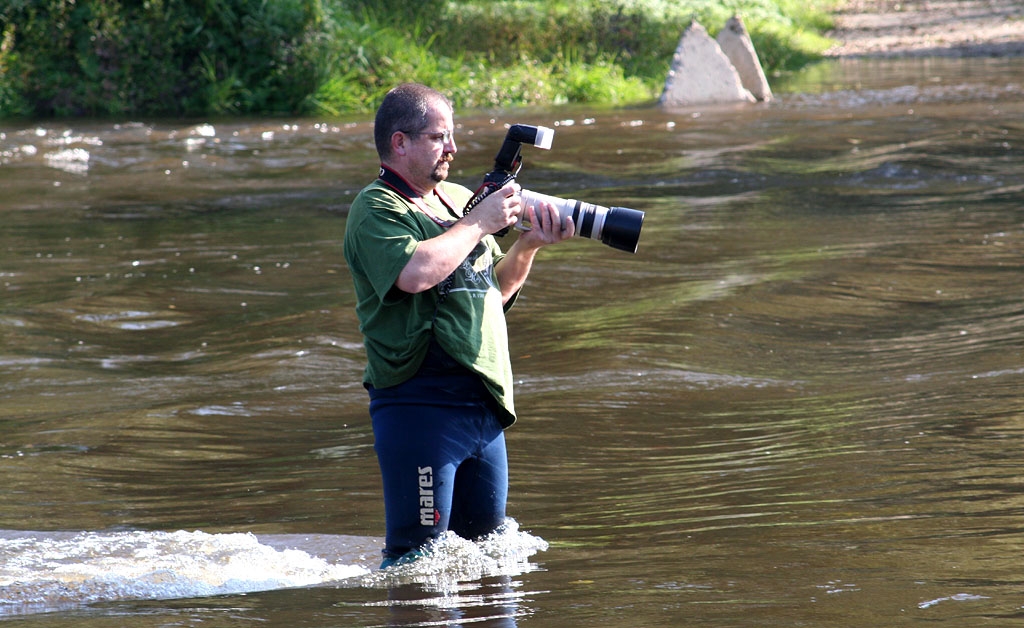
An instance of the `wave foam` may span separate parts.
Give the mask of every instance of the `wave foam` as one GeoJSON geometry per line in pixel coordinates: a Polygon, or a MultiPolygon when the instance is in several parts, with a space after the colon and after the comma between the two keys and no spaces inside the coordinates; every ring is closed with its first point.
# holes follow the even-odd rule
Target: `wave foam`
{"type": "Polygon", "coordinates": [[[333,564],[302,551],[293,549],[278,550],[263,544],[252,533],[212,534],[201,532],[136,532],[111,533],[86,532],[75,535],[0,539],[0,615],[125,599],[162,599],[232,594],[314,585],[340,581],[366,574],[369,570],[359,565],[333,564]]]}

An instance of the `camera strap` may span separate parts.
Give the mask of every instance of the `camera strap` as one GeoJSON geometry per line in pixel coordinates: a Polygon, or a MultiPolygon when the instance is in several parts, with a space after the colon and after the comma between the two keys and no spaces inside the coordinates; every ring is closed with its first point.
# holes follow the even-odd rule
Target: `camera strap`
{"type": "MultiPolygon", "coordinates": [[[[445,221],[438,218],[430,210],[422,196],[416,192],[408,182],[400,175],[382,163],[379,172],[379,180],[414,205],[424,214],[441,227],[447,228],[452,225],[454,221],[445,221]]],[[[438,299],[432,321],[436,321],[437,314],[441,304],[445,303],[454,283],[454,272],[438,284],[438,299]]],[[[433,193],[454,217],[455,214],[454,204],[449,196],[439,189],[435,188],[433,193]]]]}
{"type": "MultiPolygon", "coordinates": [[[[406,179],[382,163],[379,172],[379,180],[414,205],[423,213],[440,226],[447,228],[452,225],[454,221],[443,220],[434,215],[420,194],[415,191],[406,179]]],[[[449,212],[452,216],[456,215],[452,199],[440,189],[434,188],[433,193],[449,212]]]]}

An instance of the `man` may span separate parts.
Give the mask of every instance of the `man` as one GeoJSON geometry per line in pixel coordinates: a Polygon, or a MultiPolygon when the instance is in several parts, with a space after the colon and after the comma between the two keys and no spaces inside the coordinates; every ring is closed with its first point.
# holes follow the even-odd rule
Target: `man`
{"type": "Polygon", "coordinates": [[[403,84],[389,91],[376,113],[374,139],[381,162],[380,177],[359,193],[349,211],[343,249],[355,285],[357,311],[368,359],[364,377],[384,491],[386,530],[383,567],[413,559],[424,544],[448,529],[471,540],[495,531],[505,520],[508,474],[503,430],[515,421],[510,362],[504,312],[511,307],[541,247],[570,238],[575,230],[571,220],[562,226],[557,210],[549,204],[523,208],[516,183],[497,190],[463,216],[461,210],[472,195],[468,188],[446,181],[456,151],[452,104],[441,93],[419,84],[403,84]],[[491,234],[515,224],[522,213],[531,225],[504,254],[491,234]]]}

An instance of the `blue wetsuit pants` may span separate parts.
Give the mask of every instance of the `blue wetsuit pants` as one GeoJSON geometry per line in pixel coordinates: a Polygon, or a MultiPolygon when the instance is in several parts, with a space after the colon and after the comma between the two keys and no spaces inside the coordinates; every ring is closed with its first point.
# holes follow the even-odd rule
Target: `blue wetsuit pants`
{"type": "Polygon", "coordinates": [[[385,562],[396,559],[448,530],[468,539],[475,539],[494,531],[504,522],[508,485],[508,468],[504,435],[495,410],[495,402],[478,377],[471,372],[433,371],[427,368],[408,381],[393,387],[379,389],[370,387],[370,408],[377,456],[382,475],[386,525],[385,562]]]}

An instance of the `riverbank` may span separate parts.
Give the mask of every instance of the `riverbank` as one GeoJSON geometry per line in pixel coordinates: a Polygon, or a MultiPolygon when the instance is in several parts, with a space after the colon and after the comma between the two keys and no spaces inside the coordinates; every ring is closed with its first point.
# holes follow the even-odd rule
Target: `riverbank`
{"type": "Polygon", "coordinates": [[[250,115],[337,115],[372,112],[388,89],[399,82],[414,81],[441,87],[459,109],[576,103],[626,105],[651,101],[660,93],[679,37],[694,19],[715,32],[734,14],[741,14],[767,73],[796,70],[819,58],[830,42],[820,34],[833,25],[829,13],[838,0],[735,0],[726,6],[715,0],[649,0],[639,4],[620,0],[538,0],[449,2],[445,0],[334,0],[268,3],[257,0],[222,0],[193,3],[68,3],[61,0],[41,0],[31,3],[12,3],[0,8],[0,117],[192,117],[250,115]]]}
{"type": "Polygon", "coordinates": [[[396,83],[412,80],[442,87],[460,109],[576,103],[623,105],[651,102],[660,93],[680,35],[694,19],[714,33],[734,12],[742,16],[764,69],[770,76],[796,70],[824,57],[1024,55],[1024,9],[1019,0],[811,0],[799,5],[788,0],[737,0],[728,7],[712,0],[651,0],[639,7],[621,0],[588,0],[570,3],[523,0],[515,12],[492,0],[460,3],[430,0],[436,11],[417,3],[332,0],[321,3],[260,3],[253,0],[222,0],[215,5],[231,8],[209,14],[199,4],[68,4],[59,0],[41,0],[40,6],[15,3],[0,10],[0,119],[67,117],[185,117],[249,115],[337,115],[372,112],[384,93],[396,83]]]}
{"type": "Polygon", "coordinates": [[[838,43],[824,53],[828,57],[886,57],[929,56],[961,57],[974,56],[1024,56],[1024,5],[1018,0],[849,0],[834,13],[835,29],[825,34],[838,43]]]}

